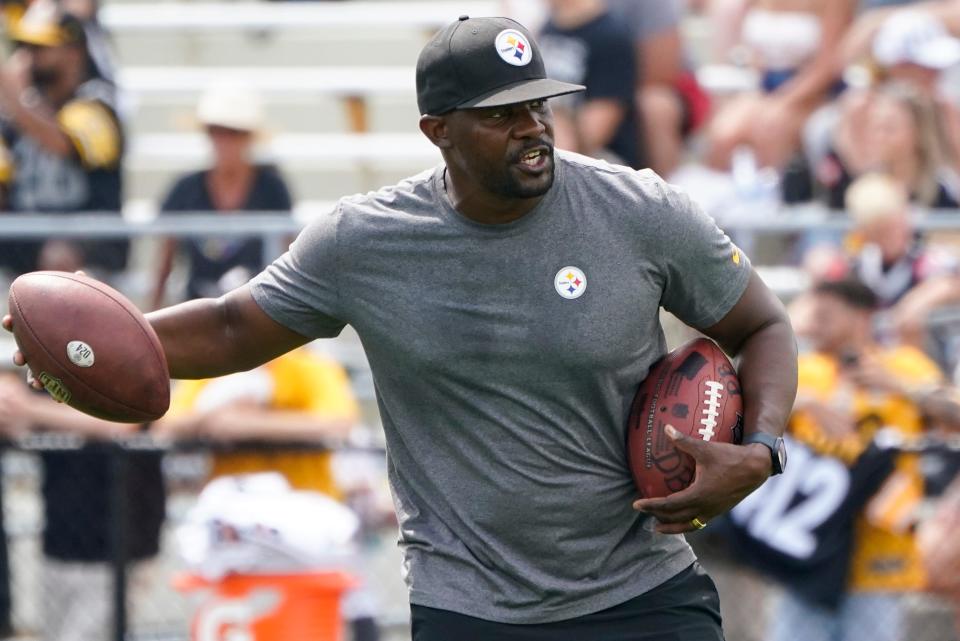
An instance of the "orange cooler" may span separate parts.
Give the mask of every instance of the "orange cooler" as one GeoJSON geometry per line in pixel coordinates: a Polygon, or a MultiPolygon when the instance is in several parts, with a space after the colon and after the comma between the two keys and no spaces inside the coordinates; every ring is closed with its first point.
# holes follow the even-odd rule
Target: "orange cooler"
{"type": "Polygon", "coordinates": [[[359,585],[355,578],[343,572],[322,572],[318,573],[230,575],[219,581],[209,581],[197,575],[183,574],[174,579],[174,586],[182,592],[201,592],[201,599],[191,626],[191,641],[341,641],[343,637],[339,602],[346,591],[359,585]]]}

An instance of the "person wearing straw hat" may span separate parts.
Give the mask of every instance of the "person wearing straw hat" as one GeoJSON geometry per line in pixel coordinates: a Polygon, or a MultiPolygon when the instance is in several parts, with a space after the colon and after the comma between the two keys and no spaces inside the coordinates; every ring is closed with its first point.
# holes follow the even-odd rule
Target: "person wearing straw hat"
{"type": "MultiPolygon", "coordinates": [[[[201,96],[196,115],[208,138],[213,152],[213,162],[210,168],[187,174],[176,181],[160,207],[164,214],[195,212],[215,212],[225,215],[239,214],[244,211],[271,212],[288,215],[292,206],[291,196],[284,179],[275,167],[256,164],[254,157],[254,143],[264,128],[263,108],[259,95],[243,85],[220,84],[212,87],[201,96]]],[[[199,237],[190,239],[164,241],[155,280],[152,298],[153,308],[159,307],[165,298],[167,282],[178,248],[186,254],[189,265],[186,289],[186,298],[216,297],[245,282],[263,268],[262,240],[258,238],[227,238],[199,237]]]]}
{"type": "Polygon", "coordinates": [[[547,77],[539,46],[523,26],[507,18],[463,16],[437,33],[420,52],[416,76],[420,131],[440,150],[444,163],[379,191],[342,198],[332,212],[314,220],[285,254],[250,282],[218,299],[195,300],[148,314],[166,353],[172,378],[204,378],[252,368],[315,338],[337,336],[348,323],[358,332],[372,369],[387,444],[389,477],[397,511],[415,641],[582,641],[723,640],[717,591],[680,534],[701,528],[784,468],[781,434],[796,391],[796,348],[786,312],[737,248],[691,200],[653,174],[554,149],[553,117],[547,99],[584,88],[547,77]],[[658,314],[661,305],[715,339],[739,360],[747,445],[708,443],[675,434],[668,438],[698,461],[696,479],[688,489],[665,498],[637,501],[625,451],[626,419],[638,384],[667,350],[658,314]]]}

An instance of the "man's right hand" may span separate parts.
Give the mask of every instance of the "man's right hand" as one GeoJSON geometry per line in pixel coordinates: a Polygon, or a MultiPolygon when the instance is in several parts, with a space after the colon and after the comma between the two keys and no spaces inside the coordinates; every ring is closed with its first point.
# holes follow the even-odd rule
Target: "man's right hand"
{"type": "MultiPolygon", "coordinates": [[[[27,365],[26,360],[22,353],[18,350],[15,350],[13,357],[13,361],[16,366],[21,367],[27,365]]],[[[2,319],[2,327],[9,332],[13,332],[13,320],[11,315],[7,314],[2,319]]],[[[42,384],[33,377],[32,372],[28,372],[27,382],[33,387],[38,390],[42,390],[43,388],[42,384]]]]}

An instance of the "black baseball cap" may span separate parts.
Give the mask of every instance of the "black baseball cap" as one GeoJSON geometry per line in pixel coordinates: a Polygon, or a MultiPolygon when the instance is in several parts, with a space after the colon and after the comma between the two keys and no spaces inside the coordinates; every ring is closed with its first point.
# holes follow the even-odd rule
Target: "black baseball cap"
{"type": "Polygon", "coordinates": [[[457,109],[489,107],[529,101],[582,91],[585,87],[547,78],[544,63],[538,46],[525,28],[516,21],[502,17],[471,18],[465,15],[435,35],[419,54],[416,71],[417,102],[421,114],[439,115],[457,109]]]}

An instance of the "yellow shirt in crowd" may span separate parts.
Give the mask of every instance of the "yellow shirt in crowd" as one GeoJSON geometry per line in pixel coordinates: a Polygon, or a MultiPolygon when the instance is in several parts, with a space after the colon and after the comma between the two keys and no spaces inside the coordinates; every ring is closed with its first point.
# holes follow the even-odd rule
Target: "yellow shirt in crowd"
{"type": "MultiPolygon", "coordinates": [[[[309,412],[319,418],[357,420],[358,407],[345,371],[338,363],[313,354],[305,349],[299,349],[284,355],[258,369],[272,378],[273,390],[268,406],[272,409],[309,412]]],[[[331,453],[307,450],[266,448],[262,451],[246,450],[234,452],[218,452],[214,454],[212,476],[276,471],[282,473],[294,488],[322,492],[335,497],[340,497],[331,470],[331,453]]],[[[182,415],[194,410],[197,402],[204,390],[211,384],[211,380],[180,381],[175,388],[171,401],[170,416],[182,415]]]]}
{"type": "MultiPolygon", "coordinates": [[[[924,587],[925,579],[912,534],[898,526],[907,511],[923,496],[923,483],[916,454],[902,454],[897,457],[895,472],[857,520],[849,588],[854,591],[915,590],[924,587]]],[[[850,465],[866,447],[879,428],[892,428],[907,436],[918,436],[923,430],[922,416],[915,403],[904,396],[850,389],[840,381],[838,362],[833,357],[817,353],[800,356],[798,397],[808,397],[834,406],[851,408],[857,424],[855,436],[839,439],[825,434],[809,413],[799,410],[791,416],[790,430],[793,436],[819,453],[836,456],[850,465]]],[[[873,355],[886,371],[909,388],[929,386],[941,382],[941,373],[936,365],[921,351],[908,347],[879,350],[873,355]]]]}

